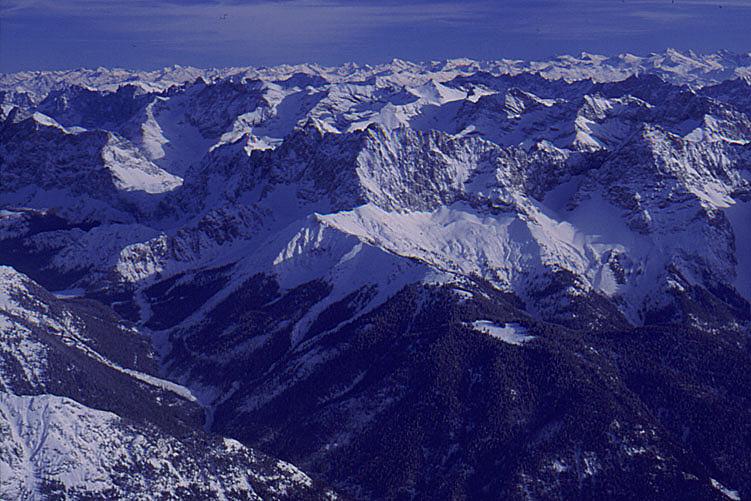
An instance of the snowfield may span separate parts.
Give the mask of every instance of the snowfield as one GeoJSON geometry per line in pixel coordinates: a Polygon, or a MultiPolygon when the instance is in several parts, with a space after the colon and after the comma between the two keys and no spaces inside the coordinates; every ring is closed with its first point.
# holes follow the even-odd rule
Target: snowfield
{"type": "Polygon", "coordinates": [[[522,326],[514,323],[510,323],[499,325],[487,320],[477,320],[471,324],[473,328],[479,332],[486,334],[512,345],[520,345],[536,338],[527,334],[527,330],[522,326]]]}

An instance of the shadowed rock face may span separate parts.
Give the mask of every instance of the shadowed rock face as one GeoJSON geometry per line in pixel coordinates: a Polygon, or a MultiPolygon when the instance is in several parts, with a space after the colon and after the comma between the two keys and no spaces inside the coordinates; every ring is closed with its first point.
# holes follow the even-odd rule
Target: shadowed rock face
{"type": "Polygon", "coordinates": [[[331,495],[318,480],[355,499],[640,498],[733,499],[751,492],[749,379],[751,131],[747,102],[748,57],[681,55],[674,51],[661,58],[559,58],[546,65],[510,61],[416,64],[399,61],[376,67],[291,67],[222,70],[168,69],[160,73],[121,72],[20,74],[0,76],[0,253],[6,294],[0,304],[2,412],[13,425],[6,446],[15,456],[14,489],[122,495],[159,485],[167,491],[181,474],[187,479],[186,496],[319,498],[331,495]],[[65,424],[77,418],[105,432],[98,448],[115,451],[114,441],[151,444],[130,460],[93,466],[77,455],[66,471],[106,468],[102,484],[72,484],[71,476],[48,476],[52,463],[30,461],[22,431],[48,421],[74,451],[93,440],[65,424]],[[180,451],[170,470],[134,468],[139,461],[168,462],[170,450],[180,451]],[[290,461],[318,479],[314,482],[297,470],[246,447],[290,461]],[[136,486],[117,471],[149,480],[136,486]]]}

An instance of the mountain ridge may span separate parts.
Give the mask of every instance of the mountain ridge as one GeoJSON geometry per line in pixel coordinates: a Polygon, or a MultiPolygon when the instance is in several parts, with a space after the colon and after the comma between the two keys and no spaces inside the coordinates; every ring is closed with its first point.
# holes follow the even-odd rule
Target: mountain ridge
{"type": "MultiPolygon", "coordinates": [[[[34,281],[30,311],[99,311],[90,339],[107,341],[124,325],[153,343],[151,381],[192,392],[197,401],[186,405],[204,417],[185,426],[231,438],[302,467],[316,482],[297,484],[305,495],[330,496],[317,479],[354,498],[620,497],[630,499],[679,493],[686,498],[734,498],[751,490],[743,448],[750,438],[747,375],[751,321],[751,265],[747,256],[751,195],[751,119],[747,96],[751,54],[687,54],[671,50],[647,56],[562,56],[546,62],[461,60],[324,67],[313,65],[202,70],[178,67],[149,73],[112,70],[24,73],[0,76],[0,261],[11,275],[34,281]]],[[[128,408],[106,408],[88,392],[53,404],[62,411],[78,404],[129,419],[128,408]]],[[[7,414],[19,420],[18,401],[35,407],[27,387],[5,387],[7,414]]],[[[8,302],[0,311],[15,323],[0,329],[6,346],[24,325],[8,302]]],[[[17,353],[0,375],[6,379],[34,365],[17,353]]],[[[61,326],[65,336],[75,338],[74,326],[61,326]]]]}

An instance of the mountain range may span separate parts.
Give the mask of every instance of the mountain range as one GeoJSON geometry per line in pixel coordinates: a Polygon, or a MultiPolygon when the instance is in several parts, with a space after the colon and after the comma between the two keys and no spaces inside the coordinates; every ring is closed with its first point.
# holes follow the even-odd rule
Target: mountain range
{"type": "Polygon", "coordinates": [[[751,491],[751,54],[668,51],[646,56],[562,56],[546,61],[475,61],[467,59],[327,67],[311,64],[259,68],[35,71],[0,75],[0,447],[0,497],[28,499],[106,497],[333,499],[742,499],[751,491]]]}

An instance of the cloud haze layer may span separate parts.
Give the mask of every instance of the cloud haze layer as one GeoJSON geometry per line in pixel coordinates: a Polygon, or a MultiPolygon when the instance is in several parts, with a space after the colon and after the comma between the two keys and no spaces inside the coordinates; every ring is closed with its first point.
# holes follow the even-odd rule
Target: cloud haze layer
{"type": "Polygon", "coordinates": [[[164,0],[5,0],[0,6],[0,70],[57,69],[78,67],[117,66],[148,69],[173,64],[206,66],[266,65],[307,61],[334,65],[349,61],[380,62],[396,58],[424,60],[466,56],[479,59],[520,58],[542,58],[555,54],[586,51],[608,53],[628,52],[643,53],[671,47],[705,52],[724,48],[741,52],[751,51],[751,1],[657,0],[574,0],[450,1],[290,0],[282,1],[164,0]]]}

